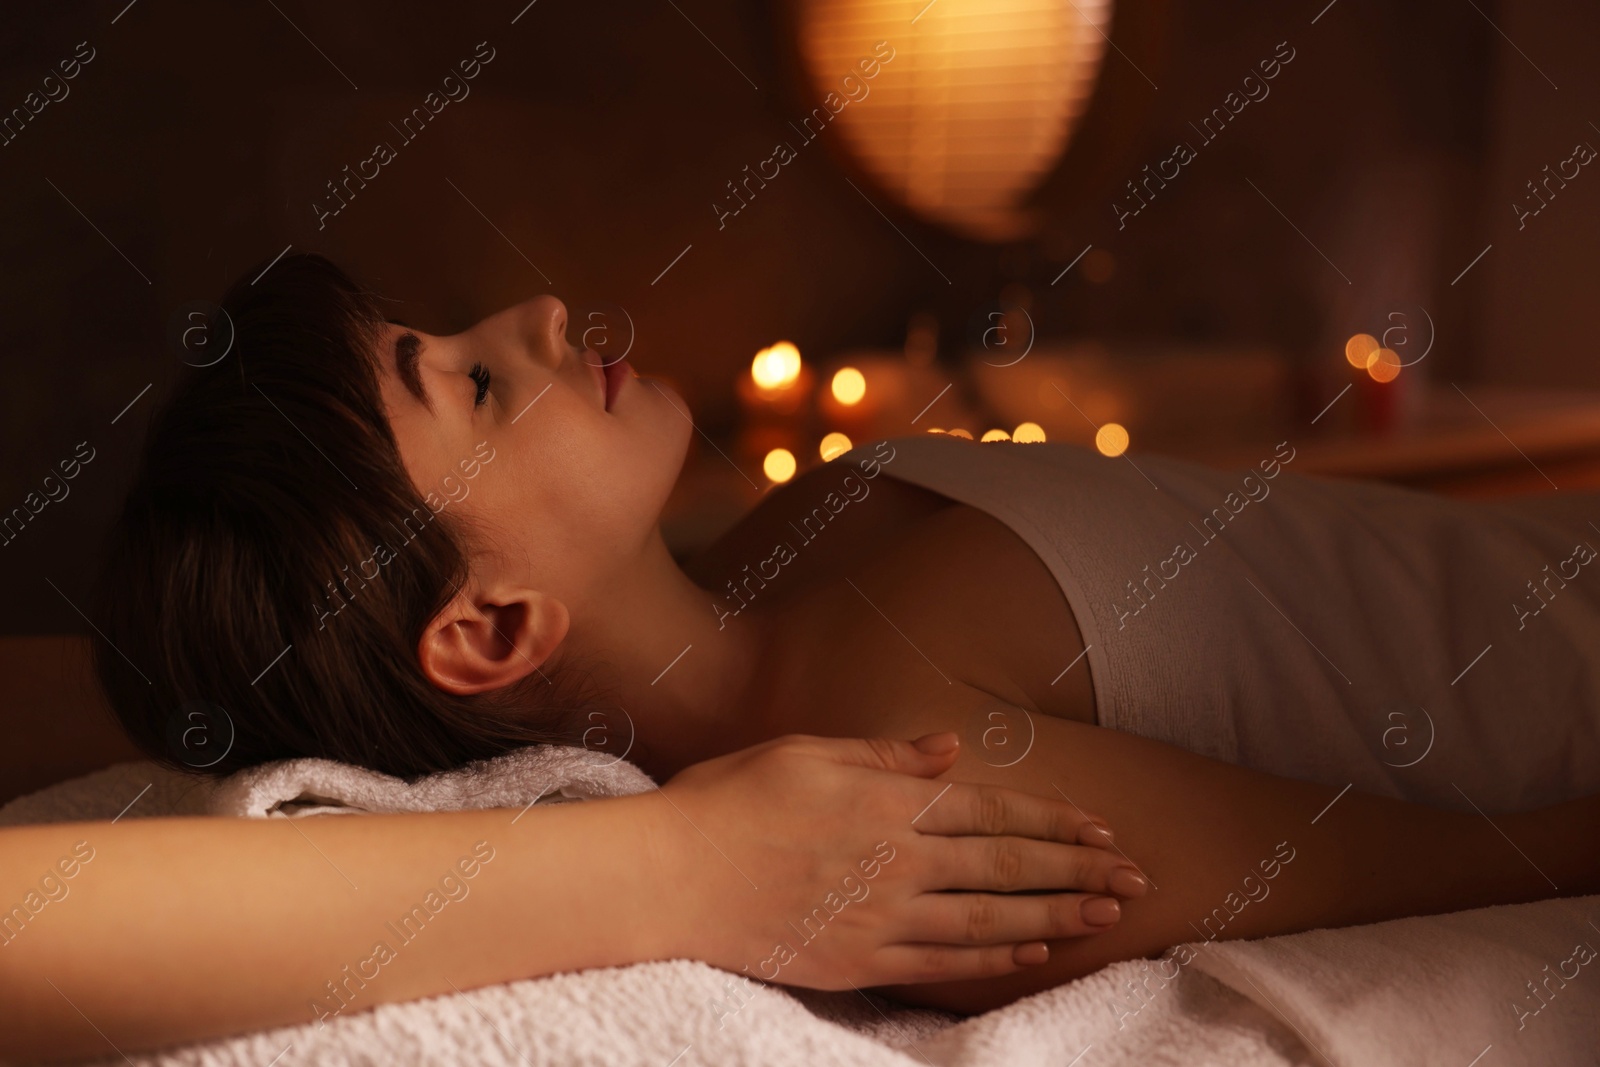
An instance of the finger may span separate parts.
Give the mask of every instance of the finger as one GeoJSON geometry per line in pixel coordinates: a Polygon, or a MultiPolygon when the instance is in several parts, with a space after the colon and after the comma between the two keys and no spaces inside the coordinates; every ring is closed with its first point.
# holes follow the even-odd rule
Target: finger
{"type": "Polygon", "coordinates": [[[1109,847],[1110,840],[1099,831],[1088,814],[1068,802],[994,786],[960,783],[944,786],[930,782],[935,788],[915,787],[927,795],[926,806],[913,819],[914,828],[923,833],[949,836],[972,835],[1007,835],[1059,842],[1109,847]]]}
{"type": "Polygon", "coordinates": [[[1116,898],[1082,893],[1067,893],[1044,895],[1006,895],[979,893],[929,893],[903,905],[899,913],[906,926],[906,936],[920,942],[960,945],[991,945],[1085,936],[1112,928],[1122,915],[1116,898]]]}
{"type": "Polygon", "coordinates": [[[1148,888],[1148,881],[1127,859],[1101,849],[1044,842],[1014,837],[979,838],[965,837],[933,842],[931,881],[925,889],[991,892],[1014,892],[1028,890],[1076,891],[1130,897],[1141,896],[1148,888]]]}
{"type": "Polygon", "coordinates": [[[809,745],[816,753],[839,763],[930,778],[951,768],[959,752],[959,736],[953,733],[929,734],[914,741],[882,738],[808,738],[809,745]]]}
{"type": "Polygon", "coordinates": [[[899,944],[885,947],[875,956],[873,985],[911,984],[995,977],[1013,973],[1048,960],[1048,950],[1039,953],[1037,943],[983,946],[954,946],[939,944],[899,944]],[[1018,962],[1019,956],[1028,963],[1018,962]]]}
{"type": "MultiPolygon", "coordinates": [[[[1113,839],[1113,831],[1107,819],[1098,813],[1078,809],[1081,815],[1096,826],[1101,832],[1104,841],[1108,843],[1113,839]]],[[[1080,844],[1096,844],[1100,841],[1080,840],[1080,844]]]]}

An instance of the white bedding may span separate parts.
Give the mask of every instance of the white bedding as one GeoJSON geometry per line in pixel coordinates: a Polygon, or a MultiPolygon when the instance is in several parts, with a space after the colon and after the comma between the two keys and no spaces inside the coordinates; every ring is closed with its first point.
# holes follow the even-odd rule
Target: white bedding
{"type": "MultiPolygon", "coordinates": [[[[678,960],[582,972],[509,983],[282,1028],[130,1058],[140,1065],[416,1064],[446,1062],[687,1067],[692,1064],[1028,1065],[1299,1065],[1439,1064],[1443,1067],[1600,1063],[1600,965],[1576,963],[1600,946],[1600,897],[1591,895],[1243,942],[1198,942],[1187,967],[1159,969],[1155,962],[1123,963],[996,1011],[965,1020],[856,993],[825,994],[750,984],[696,961],[678,960]]],[[[217,785],[141,763],[127,763],[24,797],[0,809],[0,825],[99,818],[124,817],[203,813],[274,817],[328,810],[375,811],[504,806],[632,792],[652,786],[636,768],[579,750],[531,749],[412,785],[325,761],[298,761],[254,769],[217,785]]]]}

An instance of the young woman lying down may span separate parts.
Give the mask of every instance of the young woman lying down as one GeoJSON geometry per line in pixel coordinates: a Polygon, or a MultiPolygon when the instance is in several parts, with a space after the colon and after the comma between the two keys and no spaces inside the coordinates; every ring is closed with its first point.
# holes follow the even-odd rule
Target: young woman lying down
{"type": "MultiPolygon", "coordinates": [[[[694,430],[670,388],[569,345],[564,305],[540,296],[447,337],[403,326],[323,259],[293,256],[225,301],[238,335],[230,356],[188,380],[153,424],[144,462],[114,536],[96,607],[98,673],[124,728],[150,755],[167,759],[170,709],[197,698],[226,708],[237,737],[214,774],[269,760],[315,755],[414,777],[531,743],[603,735],[660,782],[699,762],[786,734],[905,737],[952,730],[965,741],[947,780],[1008,786],[1103,815],[1116,832],[1111,850],[1077,850],[1072,870],[1038,861],[1028,841],[1001,842],[1004,884],[1082,929],[1122,917],[1094,935],[1051,942],[1048,962],[997,978],[900,988],[905,999],[962,1010],[984,1009],[1118,961],[1204,938],[1246,938],[1600,889],[1600,671],[1600,576],[1588,575],[1591,499],[1498,511],[1386,488],[1299,478],[1290,441],[1238,475],[1153,459],[1111,460],[1059,445],[984,444],[925,435],[868,444],[775,491],[707,555],[683,567],[667,552],[657,523],[694,430]]],[[[773,948],[746,961],[747,974],[779,981],[827,915],[773,928],[773,948]]],[[[1015,941],[1017,914],[980,904],[960,912],[975,941],[1015,941]]]]}

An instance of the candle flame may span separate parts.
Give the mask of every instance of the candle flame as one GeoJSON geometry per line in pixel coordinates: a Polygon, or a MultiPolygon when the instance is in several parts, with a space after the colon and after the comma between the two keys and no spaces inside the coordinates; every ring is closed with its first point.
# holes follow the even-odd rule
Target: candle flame
{"type": "Polygon", "coordinates": [[[752,361],[751,374],[757,386],[768,391],[780,389],[793,384],[800,374],[801,360],[798,348],[789,341],[781,341],[759,351],[752,361]]]}

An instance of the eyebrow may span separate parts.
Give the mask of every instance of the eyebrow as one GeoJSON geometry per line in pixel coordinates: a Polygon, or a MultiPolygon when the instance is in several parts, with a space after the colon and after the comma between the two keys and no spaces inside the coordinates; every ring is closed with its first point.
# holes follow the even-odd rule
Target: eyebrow
{"type": "Polygon", "coordinates": [[[432,413],[433,407],[420,378],[419,363],[422,344],[416,334],[408,331],[399,336],[394,342],[394,356],[397,372],[408,391],[432,413]]]}

